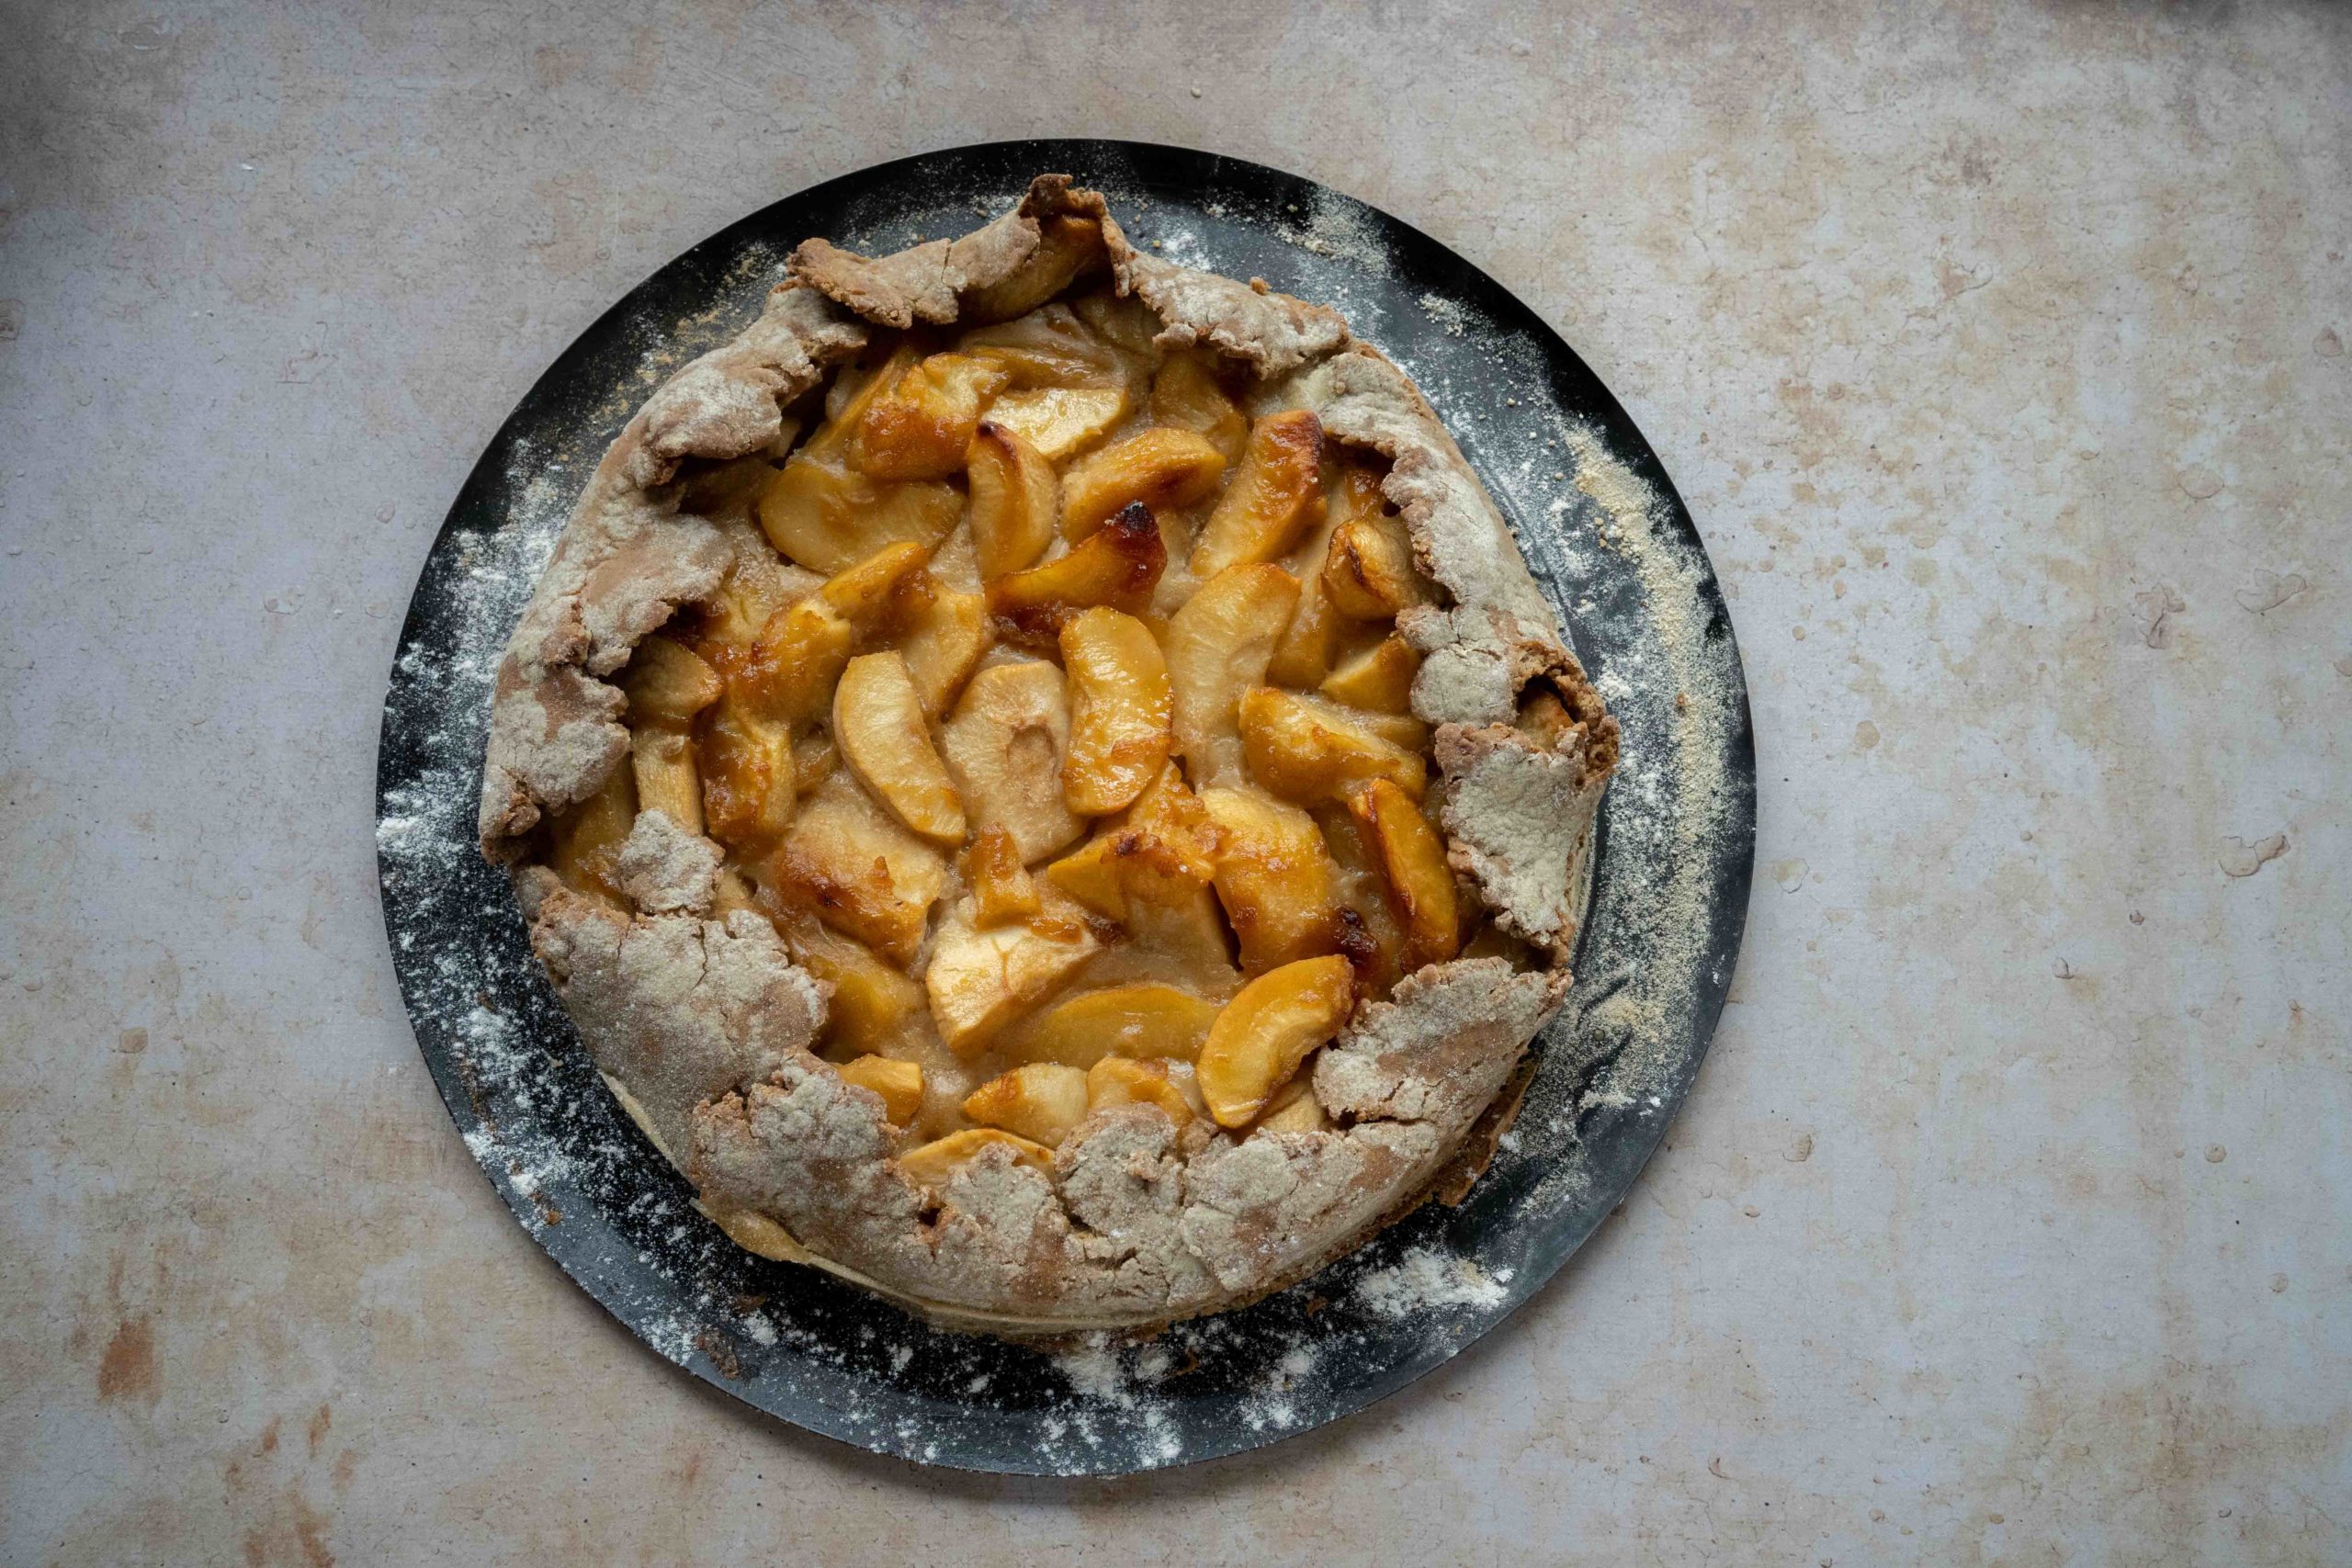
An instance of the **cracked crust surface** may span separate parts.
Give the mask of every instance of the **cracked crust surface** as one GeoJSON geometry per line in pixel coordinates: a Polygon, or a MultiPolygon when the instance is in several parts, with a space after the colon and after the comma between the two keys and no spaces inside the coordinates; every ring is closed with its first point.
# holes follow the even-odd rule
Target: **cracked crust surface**
{"type": "Polygon", "coordinates": [[[970,234],[869,259],[815,239],[799,247],[758,321],[672,377],[623,431],[590,481],[510,644],[494,695],[480,824],[485,854],[503,863],[525,860],[542,816],[589,797],[628,753],[616,673],[678,606],[709,598],[745,547],[741,529],[681,510],[674,478],[687,458],[725,460],[766,449],[782,433],[781,410],[864,348],[871,331],[984,316],[1056,265],[1048,224],[1092,223],[1116,287],[1159,316],[1161,345],[1205,347],[1245,367],[1272,400],[1312,409],[1331,438],[1387,457],[1384,491],[1404,518],[1419,565],[1447,600],[1401,615],[1398,628],[1425,656],[1412,706],[1435,728],[1439,815],[1453,861],[1501,929],[1531,942],[1541,969],[1483,957],[1428,967],[1358,1014],[1317,1061],[1311,1087],[1335,1124],[1328,1130],[1235,1135],[1135,1106],[1095,1113],[1060,1147],[1051,1177],[991,1146],[929,1196],[897,1164],[903,1139],[872,1091],[850,1084],[815,1054],[831,987],[795,966],[769,922],[749,910],[710,915],[718,847],[652,811],[639,816],[616,866],[635,914],[567,890],[544,868],[522,866],[515,882],[537,952],[614,1092],[735,1239],[757,1252],[820,1264],[952,1324],[1020,1333],[1159,1323],[1251,1300],[1319,1269],[1419,1201],[1442,1177],[1563,997],[1593,811],[1615,759],[1617,736],[1487,491],[1412,381],[1328,309],[1134,251],[1097,195],[1047,175],[1013,210],[970,234]],[[1521,722],[1529,693],[1554,693],[1570,722],[1546,732],[1521,722]]]}

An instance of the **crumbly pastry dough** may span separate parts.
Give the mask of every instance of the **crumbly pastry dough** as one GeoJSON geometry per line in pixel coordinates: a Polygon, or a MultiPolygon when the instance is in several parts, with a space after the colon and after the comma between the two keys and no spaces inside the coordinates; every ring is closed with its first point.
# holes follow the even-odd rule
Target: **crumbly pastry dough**
{"type": "MultiPolygon", "coordinates": [[[[631,420],[594,474],[511,641],[495,686],[480,821],[484,853],[512,869],[535,947],[615,1095],[737,1242],[760,1254],[823,1267],[949,1325],[1017,1335],[1159,1324],[1245,1303],[1315,1271],[1437,1190],[1456,1199],[1510,1110],[1527,1044],[1563,999],[1594,811],[1616,759],[1617,735],[1489,496],[1411,380],[1328,309],[1134,251],[1097,194],[1042,175],[1016,209],[970,234],[872,259],[809,240],[750,328],[673,375],[631,420]],[[1160,1062],[1100,1066],[1057,1121],[1079,1069],[1057,1062],[1021,1081],[1021,1113],[994,1125],[1054,1128],[1058,1145],[982,1129],[928,1138],[887,1113],[884,1074],[843,1067],[838,1036],[899,994],[855,976],[821,979],[793,958],[788,912],[749,888],[691,795],[655,806],[662,775],[642,716],[664,700],[634,685],[652,634],[746,598],[764,612],[847,591],[772,550],[728,476],[784,457],[836,378],[910,332],[929,342],[1088,290],[1148,310],[1153,348],[1220,367],[1262,429],[1292,410],[1312,414],[1326,452],[1362,466],[1404,531],[1419,589],[1396,609],[1393,630],[1419,657],[1403,726],[1435,768],[1423,803],[1458,885],[1436,902],[1484,936],[1358,1001],[1294,1083],[1237,1127],[1189,1113],[1160,1062]],[[558,874],[563,836],[601,820],[612,840],[594,877],[558,874]]],[[[1027,1012],[1062,999],[1123,938],[1098,918],[1076,920],[1048,868],[1090,840],[953,852],[952,784],[901,798],[865,779],[933,840],[887,820],[857,781],[891,761],[795,741],[800,811],[863,810],[947,868],[895,967],[919,980],[944,951],[967,963],[994,908],[1026,909],[1059,949],[1037,962],[1027,1012]]],[[[1220,807],[1211,835],[1379,815],[1362,787],[1313,819],[1220,807]]],[[[904,668],[861,668],[855,686],[914,702],[938,676],[913,658],[904,668]]],[[[977,576],[962,528],[931,555],[933,577],[977,576]]],[[[1018,661],[989,654],[990,700],[1024,701],[1018,661]]],[[[977,834],[999,803],[967,789],[962,803],[977,834]]],[[[1165,493],[1200,488],[1171,466],[1165,493]]]]}

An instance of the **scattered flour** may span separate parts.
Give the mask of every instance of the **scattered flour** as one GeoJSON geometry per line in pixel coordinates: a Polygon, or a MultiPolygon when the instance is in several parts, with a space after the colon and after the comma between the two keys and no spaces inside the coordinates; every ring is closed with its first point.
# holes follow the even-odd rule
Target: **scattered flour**
{"type": "Polygon", "coordinates": [[[1359,1303],[1380,1317],[1392,1320],[1453,1308],[1489,1308],[1501,1305],[1508,1298],[1509,1270],[1491,1275],[1471,1259],[1426,1247],[1409,1250],[1392,1266],[1367,1273],[1357,1281],[1354,1294],[1359,1303]]]}

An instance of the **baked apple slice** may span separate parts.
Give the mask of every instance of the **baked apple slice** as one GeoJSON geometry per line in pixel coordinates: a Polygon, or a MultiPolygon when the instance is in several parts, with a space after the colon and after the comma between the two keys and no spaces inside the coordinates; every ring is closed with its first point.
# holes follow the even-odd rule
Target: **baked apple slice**
{"type": "Polygon", "coordinates": [[[994,1128],[972,1128],[956,1132],[900,1154],[896,1160],[901,1171],[916,1184],[933,1192],[944,1192],[956,1172],[991,1145],[1010,1147],[1018,1161],[1051,1177],[1053,1151],[1021,1136],[994,1128]]]}
{"type": "Polygon", "coordinates": [[[976,924],[983,928],[1024,920],[1042,912],[1037,886],[1021,860],[1013,837],[1001,828],[986,828],[977,834],[964,854],[965,877],[973,896],[976,924]]]}
{"type": "Polygon", "coordinates": [[[1442,839],[1412,797],[1387,778],[1374,778],[1350,793],[1348,806],[1380,858],[1393,908],[1406,936],[1405,967],[1409,971],[1453,958],[1460,952],[1461,920],[1457,891],[1442,839]]]}
{"type": "Polygon", "coordinates": [[[1197,1084],[1214,1118],[1223,1127],[1248,1125],[1312,1053],[1338,1034],[1351,1014],[1354,995],[1353,973],[1346,958],[1335,955],[1301,960],[1254,978],[1223,1008],[1209,1032],[1196,1064],[1197,1084]]]}
{"type": "Polygon", "coordinates": [[[921,1111],[923,1098],[923,1074],[920,1064],[876,1055],[865,1055],[835,1068],[844,1081],[873,1092],[882,1100],[886,1120],[897,1126],[907,1126],[921,1111]]]}
{"type": "Polygon", "coordinates": [[[1193,779],[1204,785],[1228,781],[1237,774],[1240,756],[1236,716],[1242,694],[1263,682],[1274,649],[1296,604],[1299,585],[1288,572],[1268,563],[1232,567],[1207,581],[1171,617],[1165,640],[1171,686],[1174,749],[1190,763],[1193,779]]]}
{"type": "Polygon", "coordinates": [[[944,920],[934,941],[923,983],[941,1037],[959,1055],[969,1056],[981,1051],[1006,1027],[1053,995],[1101,945],[1080,922],[1046,919],[981,929],[967,909],[958,908],[944,920]]]}
{"type": "Polygon", "coordinates": [[[1285,554],[1321,513],[1325,505],[1321,479],[1322,431],[1317,417],[1307,410],[1289,410],[1265,416],[1253,425],[1241,463],[1194,546],[1191,560],[1192,572],[1204,581],[1236,564],[1271,561],[1285,554]]]}
{"type": "Polygon", "coordinates": [[[780,844],[759,864],[754,876],[784,904],[811,914],[903,965],[912,961],[925,935],[930,909],[946,886],[946,864],[938,852],[895,820],[844,773],[835,773],[804,802],[780,844]]]}
{"type": "Polygon", "coordinates": [[[1041,660],[991,665],[972,676],[952,717],[941,728],[941,752],[977,830],[1001,829],[1011,837],[1022,863],[1030,865],[1077,840],[1086,826],[1066,805],[1061,776],[1070,739],[1070,717],[1061,672],[1041,660]]]}
{"type": "Polygon", "coordinates": [[[963,843],[967,827],[963,801],[931,740],[922,700],[902,654],[890,650],[852,658],[841,676],[832,705],[832,732],[841,754],[862,783],[903,825],[933,842],[952,846],[963,843]]]}
{"type": "Polygon", "coordinates": [[[849,441],[848,455],[853,468],[872,478],[884,480],[941,479],[961,471],[985,406],[1011,379],[1004,367],[976,357],[950,353],[926,356],[867,405],[849,441]]]}
{"type": "Polygon", "coordinates": [[[1157,426],[1121,440],[1075,463],[1061,482],[1061,525],[1064,536],[1075,543],[1130,504],[1142,503],[1156,512],[1190,506],[1214,493],[1227,466],[1226,457],[1205,437],[1182,430],[1157,426]]]}
{"type": "Polygon", "coordinates": [[[1158,424],[1191,432],[1211,442],[1228,465],[1242,458],[1250,434],[1250,423],[1224,388],[1207,358],[1197,351],[1180,351],[1170,355],[1153,379],[1149,402],[1150,415],[1158,424]]]}
{"type": "Polygon", "coordinates": [[[1080,1068],[1055,1063],[1027,1063],[982,1084],[962,1101],[962,1113],[978,1123],[1008,1131],[1050,1148],[1057,1148],[1089,1111],[1088,1076],[1080,1068]]]}
{"type": "Polygon", "coordinates": [[[1216,1004],[1172,986],[1141,983],[1084,992],[1066,998],[1039,1016],[1009,1043],[1010,1051],[1031,1061],[1053,1061],[1085,1069],[1108,1056],[1195,1058],[1218,1010],[1216,1004]]]}
{"type": "Polygon", "coordinates": [[[1088,1112],[1131,1104],[1152,1105],[1160,1110],[1180,1131],[1193,1122],[1196,1112],[1175,1080],[1169,1062],[1106,1055],[1083,1075],[1088,1112]]]}
{"type": "Polygon", "coordinates": [[[1055,639],[1062,626],[1086,608],[1102,605],[1137,615],[1148,609],[1167,559],[1166,544],[1150,510],[1137,503],[1127,507],[1066,553],[1030,569],[989,582],[987,592],[989,610],[1020,636],[1040,642],[1055,639]]]}
{"type": "Polygon", "coordinates": [[[1143,621],[1100,605],[1082,612],[1062,627],[1059,639],[1070,703],[1070,739],[1063,771],[1065,799],[1072,811],[1088,816],[1106,815],[1128,807],[1159,773],[1171,747],[1171,695],[1167,663],[1159,644],[1143,621]]]}
{"type": "Polygon", "coordinates": [[[1213,886],[1239,942],[1243,971],[1255,976],[1300,959],[1337,953],[1340,931],[1336,871],[1317,827],[1306,811],[1251,788],[1214,787],[1201,791],[1200,802],[1218,829],[1213,886]]]}
{"type": "Polygon", "coordinates": [[[1244,694],[1239,704],[1239,735],[1251,775],[1274,795],[1301,805],[1345,799],[1350,786],[1373,777],[1386,778],[1417,800],[1426,792],[1426,768],[1420,757],[1380,735],[1371,723],[1334,705],[1261,685],[1244,694]]]}
{"type": "Polygon", "coordinates": [[[1056,533],[1061,507],[1061,482],[1049,461],[1027,440],[1003,423],[982,421],[965,456],[971,505],[968,517],[979,570],[984,579],[994,579],[1027,568],[1043,553],[1056,533]]]}
{"type": "Polygon", "coordinates": [[[801,910],[782,907],[772,899],[765,907],[795,963],[832,986],[825,1037],[829,1044],[861,1054],[878,1053],[907,1036],[916,1025],[926,1001],[921,986],[863,943],[801,910]]]}

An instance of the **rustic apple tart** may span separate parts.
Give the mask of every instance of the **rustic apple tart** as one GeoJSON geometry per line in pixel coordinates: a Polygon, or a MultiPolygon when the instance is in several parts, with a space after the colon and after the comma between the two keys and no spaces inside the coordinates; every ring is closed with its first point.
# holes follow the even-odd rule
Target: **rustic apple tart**
{"type": "Polygon", "coordinates": [[[749,329],[671,377],[629,423],[592,478],[503,658],[491,719],[481,826],[485,853],[514,870],[535,946],[612,1092],[738,1244],[831,1270],[946,1323],[1016,1334],[1157,1324],[1238,1303],[1304,1277],[1436,1190],[1459,1198],[1513,1108],[1526,1045],[1563,998],[1590,829],[1618,739],[1492,502],[1412,382],[1329,310],[1136,251],[1095,194],[1046,175],[1013,211],[966,236],[870,259],[811,239],[749,329]]]}

